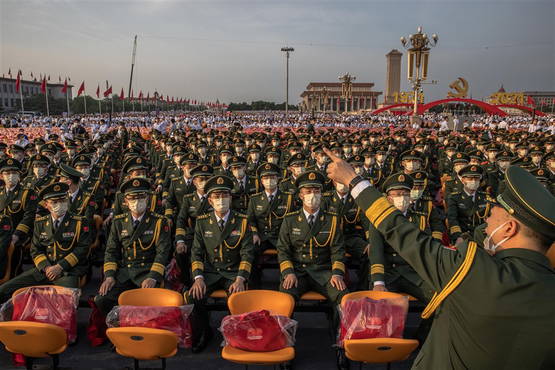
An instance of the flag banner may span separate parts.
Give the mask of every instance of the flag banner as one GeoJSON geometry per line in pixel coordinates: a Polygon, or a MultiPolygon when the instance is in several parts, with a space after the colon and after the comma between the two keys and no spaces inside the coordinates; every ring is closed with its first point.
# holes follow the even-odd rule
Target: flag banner
{"type": "Polygon", "coordinates": [[[84,81],[83,81],[78,90],[77,95],[78,96],[79,96],[83,93],[85,89],[85,85],[84,81]]]}

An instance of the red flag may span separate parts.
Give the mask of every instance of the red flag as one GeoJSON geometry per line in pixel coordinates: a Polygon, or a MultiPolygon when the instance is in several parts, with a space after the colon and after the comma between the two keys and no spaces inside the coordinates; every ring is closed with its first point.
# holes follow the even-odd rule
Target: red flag
{"type": "Polygon", "coordinates": [[[132,89],[131,92],[131,94],[129,98],[131,101],[134,99],[134,95],[133,97],[134,93],[132,89]]]}
{"type": "Polygon", "coordinates": [[[20,88],[21,81],[20,77],[20,73],[18,72],[16,81],[15,86],[16,92],[19,92],[20,88]]]}
{"type": "Polygon", "coordinates": [[[45,76],[42,81],[40,89],[42,93],[46,93],[46,76],[45,76]]]}
{"type": "Polygon", "coordinates": [[[531,107],[535,107],[535,103],[534,99],[532,99],[529,95],[527,98],[527,104],[533,106],[531,107]]]}
{"type": "Polygon", "coordinates": [[[120,100],[124,100],[124,92],[122,87],[119,98],[120,100]]]}
{"type": "Polygon", "coordinates": [[[100,88],[98,83],[96,93],[97,98],[99,98],[100,94],[100,88]]]}
{"type": "Polygon", "coordinates": [[[61,91],[62,93],[66,93],[68,88],[67,79],[67,77],[64,82],[64,85],[61,91]]]}
{"type": "Polygon", "coordinates": [[[143,96],[143,94],[142,89],[139,94],[139,97],[138,97],[142,102],[143,96]]]}
{"type": "Polygon", "coordinates": [[[78,96],[79,96],[84,92],[85,88],[85,86],[84,81],[83,81],[78,90],[77,95],[78,96]]]}
{"type": "Polygon", "coordinates": [[[110,88],[106,88],[108,89],[103,93],[104,97],[108,97],[111,93],[112,95],[112,86],[108,87],[110,88]]]}

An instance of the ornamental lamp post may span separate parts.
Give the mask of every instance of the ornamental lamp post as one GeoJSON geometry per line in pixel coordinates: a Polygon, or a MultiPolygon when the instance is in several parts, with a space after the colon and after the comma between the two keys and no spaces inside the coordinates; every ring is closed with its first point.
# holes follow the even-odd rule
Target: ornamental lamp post
{"type": "Polygon", "coordinates": [[[348,107],[348,101],[352,96],[352,85],[354,80],[356,80],[356,77],[352,76],[348,73],[346,73],[343,75],[338,77],[338,79],[342,82],[341,87],[341,95],[345,100],[345,107],[344,111],[346,114],[348,107]]]}
{"type": "Polygon", "coordinates": [[[417,27],[417,34],[412,34],[408,36],[408,40],[404,37],[400,38],[402,45],[408,52],[408,78],[413,87],[414,93],[414,103],[413,116],[417,117],[418,103],[418,94],[422,86],[422,81],[426,80],[428,76],[428,68],[430,49],[438,44],[438,36],[433,33],[430,39],[427,34],[422,32],[422,27],[417,27]]]}

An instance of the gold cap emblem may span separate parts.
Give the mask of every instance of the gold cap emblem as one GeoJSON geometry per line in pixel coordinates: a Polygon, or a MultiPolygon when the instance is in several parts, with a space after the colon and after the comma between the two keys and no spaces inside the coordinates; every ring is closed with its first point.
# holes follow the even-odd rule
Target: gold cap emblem
{"type": "Polygon", "coordinates": [[[202,171],[206,171],[204,172],[208,171],[208,167],[206,165],[202,167],[202,171]]]}
{"type": "Polygon", "coordinates": [[[55,185],[53,189],[55,191],[60,191],[60,186],[59,185],[55,185]]]}
{"type": "Polygon", "coordinates": [[[220,185],[224,183],[224,181],[223,177],[218,177],[216,182],[217,182],[218,185],[220,185]]]}
{"type": "Polygon", "coordinates": [[[402,182],[406,181],[405,180],[405,176],[403,175],[399,175],[398,180],[402,182]]]}
{"type": "Polygon", "coordinates": [[[132,186],[136,187],[140,186],[140,181],[138,180],[134,180],[132,184],[132,186]]]}
{"type": "Polygon", "coordinates": [[[137,163],[142,163],[142,159],[140,158],[138,158],[136,162],[137,163]]]}
{"type": "Polygon", "coordinates": [[[315,180],[316,178],[315,172],[314,174],[313,172],[309,174],[309,177],[308,175],[309,180],[315,180]]]}

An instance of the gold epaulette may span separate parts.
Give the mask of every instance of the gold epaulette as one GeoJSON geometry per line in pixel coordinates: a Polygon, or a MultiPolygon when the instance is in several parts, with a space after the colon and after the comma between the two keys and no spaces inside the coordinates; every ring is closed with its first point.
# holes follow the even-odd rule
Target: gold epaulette
{"type": "Polygon", "coordinates": [[[121,213],[123,214],[119,214],[115,216],[114,215],[114,219],[120,219],[125,217],[126,215],[126,213],[121,213]]]}
{"type": "Polygon", "coordinates": [[[338,213],[327,210],[325,210],[324,213],[327,214],[334,216],[338,216],[338,213]]]}
{"type": "Polygon", "coordinates": [[[39,217],[35,217],[35,222],[43,221],[48,220],[46,219],[50,216],[47,215],[45,216],[39,217]]]}
{"type": "Polygon", "coordinates": [[[206,219],[210,217],[210,213],[205,213],[205,214],[198,216],[197,215],[197,220],[199,220],[206,219]]]}
{"type": "Polygon", "coordinates": [[[247,218],[247,215],[242,213],[236,212],[235,215],[242,218],[247,218]]]}
{"type": "Polygon", "coordinates": [[[251,195],[251,198],[258,196],[261,196],[264,192],[262,191],[260,192],[258,192],[251,195]]]}
{"type": "Polygon", "coordinates": [[[83,216],[76,215],[72,215],[72,218],[75,220],[82,220],[86,218],[83,216]]]}
{"type": "Polygon", "coordinates": [[[189,193],[185,194],[184,198],[185,197],[192,198],[195,194],[195,192],[191,193],[189,193]]]}
{"type": "Polygon", "coordinates": [[[158,213],[154,212],[152,212],[151,215],[156,218],[163,218],[166,217],[158,213]]]}
{"type": "Polygon", "coordinates": [[[180,179],[180,177],[176,177],[172,178],[170,176],[171,181],[176,181],[180,179]]]}
{"type": "Polygon", "coordinates": [[[330,197],[334,194],[333,193],[332,191],[330,191],[322,193],[322,197],[330,197]]]}
{"type": "Polygon", "coordinates": [[[286,213],[284,217],[292,216],[296,216],[296,215],[300,214],[300,210],[297,210],[292,212],[286,213]]]}

